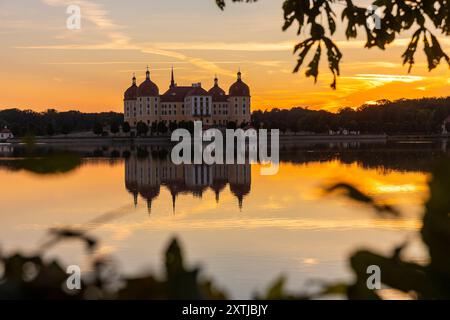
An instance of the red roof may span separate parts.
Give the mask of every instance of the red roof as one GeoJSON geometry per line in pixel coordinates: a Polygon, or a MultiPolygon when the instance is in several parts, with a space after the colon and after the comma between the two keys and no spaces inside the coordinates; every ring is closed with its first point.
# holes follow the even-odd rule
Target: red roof
{"type": "Polygon", "coordinates": [[[188,93],[187,96],[207,96],[209,95],[207,91],[201,87],[199,86],[195,86],[197,87],[191,87],[191,89],[188,93]]]}
{"type": "Polygon", "coordinates": [[[137,96],[137,92],[138,88],[136,85],[137,84],[134,84],[126,90],[124,94],[124,100],[135,100],[137,96]]]}
{"type": "Polygon", "coordinates": [[[240,79],[238,79],[235,83],[230,86],[229,92],[229,96],[246,96],[244,97],[250,96],[250,90],[248,86],[240,79]]]}
{"type": "Polygon", "coordinates": [[[191,86],[176,86],[169,88],[161,97],[161,102],[184,102],[184,100],[186,96],[192,88],[191,86]]]}
{"type": "Polygon", "coordinates": [[[137,93],[138,97],[159,96],[159,89],[157,85],[153,82],[151,81],[149,77],[147,77],[146,80],[139,85],[137,93]]]}
{"type": "Polygon", "coordinates": [[[11,133],[11,131],[7,128],[3,128],[0,132],[1,133],[11,133]]]}
{"type": "Polygon", "coordinates": [[[220,102],[226,102],[228,98],[228,97],[223,89],[221,89],[218,85],[214,85],[208,92],[212,97],[213,102],[217,101],[220,102]]]}

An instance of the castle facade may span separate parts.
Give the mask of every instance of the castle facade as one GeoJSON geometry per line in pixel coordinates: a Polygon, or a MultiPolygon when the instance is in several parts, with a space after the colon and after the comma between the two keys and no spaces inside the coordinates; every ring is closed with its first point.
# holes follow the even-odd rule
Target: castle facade
{"type": "Polygon", "coordinates": [[[124,92],[124,121],[129,123],[131,127],[135,127],[140,122],[150,125],[155,122],[177,122],[202,121],[205,126],[225,126],[230,122],[234,122],[237,126],[250,122],[251,108],[251,99],[249,86],[242,81],[241,72],[237,72],[237,79],[230,87],[227,94],[219,85],[217,75],[214,79],[214,85],[208,91],[201,87],[201,83],[195,83],[190,86],[178,86],[175,82],[173,68],[171,76],[171,82],[166,93],[160,94],[158,86],[150,79],[150,72],[147,67],[145,80],[137,87],[135,75],[132,79],[132,85],[124,92]]]}

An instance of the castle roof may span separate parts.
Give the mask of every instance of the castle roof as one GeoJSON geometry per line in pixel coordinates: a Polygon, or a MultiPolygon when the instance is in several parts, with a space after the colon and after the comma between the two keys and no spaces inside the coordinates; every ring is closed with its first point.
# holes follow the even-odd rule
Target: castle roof
{"type": "Polygon", "coordinates": [[[222,88],[219,87],[217,77],[215,77],[214,82],[214,86],[207,92],[212,96],[212,100],[214,101],[221,102],[226,102],[228,98],[225,92],[222,88]]]}
{"type": "Polygon", "coordinates": [[[124,96],[124,100],[135,100],[137,96],[137,92],[138,88],[136,85],[136,78],[137,77],[133,76],[132,81],[132,85],[125,91],[124,96]]]}
{"type": "Polygon", "coordinates": [[[229,96],[242,96],[246,97],[250,96],[250,90],[247,84],[244,83],[241,78],[241,72],[239,71],[237,75],[237,81],[230,86],[229,91],[229,96]]]}
{"type": "Polygon", "coordinates": [[[150,79],[150,73],[147,69],[146,75],[146,79],[140,84],[138,88],[137,95],[139,97],[158,96],[159,96],[159,89],[157,85],[153,82],[150,79]]]}
{"type": "Polygon", "coordinates": [[[192,88],[191,86],[174,86],[170,88],[162,95],[161,96],[161,102],[184,102],[184,100],[186,96],[192,88]]]}
{"type": "Polygon", "coordinates": [[[200,86],[193,86],[189,92],[188,91],[187,96],[207,96],[209,95],[207,91],[200,86]]]}

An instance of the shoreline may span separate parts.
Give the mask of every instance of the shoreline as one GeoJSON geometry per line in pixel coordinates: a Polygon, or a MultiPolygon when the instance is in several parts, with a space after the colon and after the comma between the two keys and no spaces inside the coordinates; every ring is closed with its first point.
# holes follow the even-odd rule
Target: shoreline
{"type": "MultiPolygon", "coordinates": [[[[432,141],[450,139],[450,134],[444,135],[425,135],[421,134],[407,135],[394,135],[390,136],[386,135],[306,135],[286,134],[280,136],[280,143],[311,142],[327,143],[338,142],[377,142],[400,141],[432,141]]],[[[38,144],[65,144],[69,143],[86,144],[145,144],[170,144],[175,143],[170,140],[170,135],[165,136],[131,137],[113,137],[109,136],[105,137],[36,137],[34,142],[38,144]]],[[[23,143],[21,138],[15,138],[6,143],[16,145],[23,143]]]]}

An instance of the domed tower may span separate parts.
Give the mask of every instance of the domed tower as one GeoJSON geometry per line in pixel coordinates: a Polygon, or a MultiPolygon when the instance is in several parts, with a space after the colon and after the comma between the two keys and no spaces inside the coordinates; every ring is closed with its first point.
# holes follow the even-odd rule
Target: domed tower
{"type": "Polygon", "coordinates": [[[136,123],[137,107],[137,94],[138,88],[136,84],[136,78],[134,74],[132,80],[132,85],[125,91],[124,96],[124,121],[129,123],[132,126],[135,121],[136,123]]]}
{"type": "Polygon", "coordinates": [[[243,82],[240,70],[237,74],[237,81],[230,86],[229,91],[229,121],[235,121],[237,126],[239,126],[243,123],[249,123],[251,114],[250,90],[248,85],[243,82]]]}
{"type": "Polygon", "coordinates": [[[212,96],[212,112],[213,124],[218,125],[226,125],[229,111],[228,108],[228,97],[223,89],[219,85],[217,76],[215,76],[214,81],[214,86],[207,93],[212,96]]]}
{"type": "Polygon", "coordinates": [[[159,111],[160,99],[158,86],[150,80],[150,72],[147,66],[146,79],[139,86],[137,92],[137,122],[141,121],[149,125],[154,121],[158,121],[159,111]]]}

